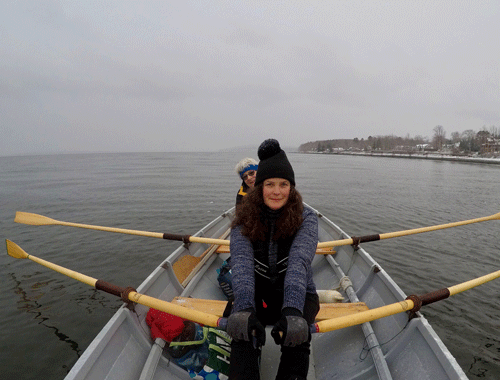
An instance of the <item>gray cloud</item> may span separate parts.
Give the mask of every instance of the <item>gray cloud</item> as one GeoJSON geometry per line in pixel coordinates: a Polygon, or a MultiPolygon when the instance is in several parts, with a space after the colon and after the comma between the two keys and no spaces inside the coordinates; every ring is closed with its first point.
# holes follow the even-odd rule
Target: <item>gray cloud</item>
{"type": "Polygon", "coordinates": [[[151,1],[147,2],[48,1],[5,2],[0,5],[0,134],[0,155],[65,152],[122,151],[211,150],[246,145],[256,145],[269,136],[278,137],[284,146],[295,146],[311,140],[362,137],[387,134],[431,136],[435,125],[442,125],[448,133],[500,124],[500,52],[498,45],[500,3],[492,1],[403,2],[399,1],[293,2],[285,4],[260,1],[238,2],[151,1]]]}

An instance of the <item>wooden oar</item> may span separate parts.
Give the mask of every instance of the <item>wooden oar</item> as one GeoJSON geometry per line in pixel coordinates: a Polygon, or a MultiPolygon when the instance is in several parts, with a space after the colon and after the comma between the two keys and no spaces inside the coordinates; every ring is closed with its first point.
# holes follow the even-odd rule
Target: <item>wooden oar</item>
{"type": "Polygon", "coordinates": [[[356,245],[360,243],[375,241],[392,238],[411,235],[421,233],[454,227],[492,220],[500,220],[500,212],[490,216],[467,220],[463,221],[444,224],[401,231],[388,233],[369,235],[358,237],[354,237],[350,239],[346,239],[324,242],[319,243],[317,247],[332,247],[355,244],[356,245]]]}
{"type": "Polygon", "coordinates": [[[470,289],[488,282],[500,277],[500,270],[484,276],[459,284],[420,296],[410,295],[406,300],[392,304],[346,316],[331,319],[318,322],[313,325],[312,331],[321,333],[340,329],[360,324],[407,311],[418,311],[421,306],[445,299],[451,296],[470,289]]]}
{"type": "MultiPolygon", "coordinates": [[[[84,224],[58,221],[41,215],[23,212],[16,212],[15,222],[20,223],[34,225],[59,225],[77,227],[112,232],[159,238],[170,240],[176,240],[186,242],[194,242],[221,245],[229,245],[229,240],[195,237],[188,235],[179,235],[164,233],[159,233],[117,228],[97,226],[84,224]]],[[[324,242],[318,243],[318,249],[332,247],[357,244],[416,234],[454,227],[491,220],[500,220],[500,213],[492,215],[485,217],[450,223],[395,232],[390,233],[376,234],[324,242]]],[[[317,250],[316,254],[331,254],[335,252],[317,250]]]]}
{"type": "Polygon", "coordinates": [[[196,237],[189,235],[181,235],[165,233],[151,232],[136,230],[117,228],[92,225],[68,222],[60,221],[37,214],[17,211],[15,217],[14,222],[31,225],[55,225],[68,226],[89,229],[134,235],[159,238],[169,240],[175,240],[184,242],[201,243],[223,245],[229,245],[229,241],[227,240],[208,238],[196,237]]]}
{"type": "Polygon", "coordinates": [[[133,302],[175,315],[198,323],[214,327],[218,327],[219,317],[214,315],[190,309],[165,301],[136,292],[130,288],[122,288],[104,281],[96,279],[91,277],[55,264],[26,253],[22,248],[10,240],[6,240],[7,252],[10,256],[20,259],[29,259],[48,268],[86,284],[113,295],[124,298],[133,302]]]}
{"type": "MultiPolygon", "coordinates": [[[[37,263],[81,282],[119,297],[126,298],[131,301],[140,304],[209,326],[225,329],[227,325],[227,319],[218,317],[214,315],[194,310],[136,292],[130,288],[124,288],[108,283],[60,266],[26,253],[21,247],[9,240],[6,240],[7,251],[10,256],[20,259],[29,259],[37,263]]],[[[481,285],[500,277],[500,270],[484,276],[447,288],[421,296],[409,296],[406,300],[355,314],[322,321],[311,325],[311,332],[322,333],[360,324],[410,310],[417,311],[421,305],[426,305],[481,285]]]]}

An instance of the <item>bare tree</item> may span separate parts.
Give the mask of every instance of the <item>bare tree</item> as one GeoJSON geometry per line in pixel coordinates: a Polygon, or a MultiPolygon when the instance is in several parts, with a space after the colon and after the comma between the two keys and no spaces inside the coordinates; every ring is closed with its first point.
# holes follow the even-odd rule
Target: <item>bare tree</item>
{"type": "Polygon", "coordinates": [[[465,151],[469,151],[469,152],[477,150],[476,149],[476,142],[475,144],[476,132],[473,130],[469,130],[462,131],[461,137],[460,148],[464,150],[465,151]]]}
{"type": "Polygon", "coordinates": [[[434,135],[433,138],[433,142],[436,149],[441,150],[445,141],[445,139],[446,133],[442,125],[437,125],[437,126],[433,128],[434,135]]]}
{"type": "Polygon", "coordinates": [[[490,125],[490,130],[489,130],[492,137],[494,138],[498,138],[500,136],[499,131],[499,130],[496,126],[492,125],[491,127],[490,125]]]}

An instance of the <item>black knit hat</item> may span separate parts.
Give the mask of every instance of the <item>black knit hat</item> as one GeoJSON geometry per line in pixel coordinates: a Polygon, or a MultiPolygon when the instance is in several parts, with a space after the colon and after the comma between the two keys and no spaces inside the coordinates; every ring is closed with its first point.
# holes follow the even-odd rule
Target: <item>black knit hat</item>
{"type": "Polygon", "coordinates": [[[274,139],[266,139],[259,147],[258,152],[258,156],[260,160],[255,183],[257,185],[270,178],[282,178],[288,180],[291,184],[295,186],[294,171],[285,153],[281,148],[278,141],[274,139]]]}

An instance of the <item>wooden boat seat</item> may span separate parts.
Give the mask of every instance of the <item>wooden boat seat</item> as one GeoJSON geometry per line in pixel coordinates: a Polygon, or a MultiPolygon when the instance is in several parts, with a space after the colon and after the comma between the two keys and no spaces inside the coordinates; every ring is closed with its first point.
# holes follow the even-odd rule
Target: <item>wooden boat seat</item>
{"type": "MultiPolygon", "coordinates": [[[[336,252],[333,247],[326,247],[324,248],[317,248],[316,253],[317,254],[335,254],[336,252]]],[[[220,253],[218,254],[225,253],[230,253],[230,247],[226,245],[222,245],[217,248],[216,253],[220,253]]]]}
{"type": "MultiPolygon", "coordinates": [[[[357,313],[363,311],[368,310],[368,308],[364,302],[358,302],[356,303],[321,303],[319,312],[316,319],[319,321],[338,317],[357,313]]],[[[212,300],[183,297],[175,297],[172,301],[172,303],[183,306],[187,308],[212,314],[221,317],[228,301],[218,300],[212,300]]]]}

